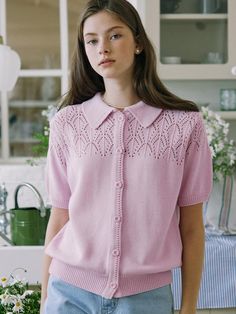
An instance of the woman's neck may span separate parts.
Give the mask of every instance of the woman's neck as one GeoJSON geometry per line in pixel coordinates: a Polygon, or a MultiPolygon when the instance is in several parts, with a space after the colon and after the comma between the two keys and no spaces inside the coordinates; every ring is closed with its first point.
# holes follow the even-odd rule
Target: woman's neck
{"type": "Polygon", "coordinates": [[[113,88],[106,88],[106,90],[103,96],[103,98],[104,102],[113,107],[120,109],[130,106],[138,102],[140,99],[136,94],[133,88],[126,88],[128,87],[120,88],[114,88],[114,85],[113,88]]]}

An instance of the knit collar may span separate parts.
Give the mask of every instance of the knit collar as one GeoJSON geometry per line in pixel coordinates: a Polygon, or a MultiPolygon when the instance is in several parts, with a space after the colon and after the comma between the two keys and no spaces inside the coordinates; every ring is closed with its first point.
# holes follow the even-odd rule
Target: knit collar
{"type": "MultiPolygon", "coordinates": [[[[82,109],[89,123],[92,128],[97,129],[111,113],[111,112],[115,112],[119,111],[119,110],[110,106],[105,103],[102,99],[101,93],[97,93],[94,97],[82,103],[82,109]]],[[[142,101],[140,101],[135,104],[127,107],[121,112],[129,111],[138,121],[145,128],[149,127],[157,118],[161,114],[162,109],[154,107],[148,105],[142,101]]]]}

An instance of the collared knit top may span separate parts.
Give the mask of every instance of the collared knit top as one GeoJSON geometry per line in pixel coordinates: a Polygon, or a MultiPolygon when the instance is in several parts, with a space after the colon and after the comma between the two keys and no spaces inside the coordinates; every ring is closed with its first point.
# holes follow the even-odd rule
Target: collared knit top
{"type": "Polygon", "coordinates": [[[53,257],[49,272],[74,285],[108,298],[126,296],[158,288],[171,282],[171,269],[181,265],[182,246],[179,228],[179,208],[206,201],[210,193],[212,181],[212,161],[201,113],[175,110],[164,110],[148,105],[141,101],[121,111],[105,104],[99,92],[92,98],[79,105],[68,106],[58,112],[50,123],[50,137],[47,161],[46,181],[49,199],[53,207],[69,210],[69,221],[52,240],[46,248],[46,253],[53,257]]]}

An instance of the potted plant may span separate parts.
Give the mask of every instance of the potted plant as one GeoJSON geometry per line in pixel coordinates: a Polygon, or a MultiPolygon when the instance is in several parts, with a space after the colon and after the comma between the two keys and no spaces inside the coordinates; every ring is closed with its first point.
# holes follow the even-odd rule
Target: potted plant
{"type": "Polygon", "coordinates": [[[209,144],[212,153],[213,167],[214,180],[217,181],[222,180],[226,176],[231,176],[235,173],[236,169],[236,149],[234,141],[228,139],[229,124],[224,121],[220,116],[207,108],[203,106],[201,109],[203,116],[204,121],[209,144]]]}
{"type": "Polygon", "coordinates": [[[236,169],[236,148],[233,140],[228,139],[229,125],[217,114],[205,107],[202,107],[202,112],[205,124],[207,136],[212,154],[214,179],[212,193],[205,207],[205,224],[208,231],[212,233],[221,234],[228,234],[226,235],[236,234],[236,210],[235,212],[236,200],[235,177],[236,169]]]}
{"type": "Polygon", "coordinates": [[[40,302],[41,294],[39,290],[30,290],[27,282],[21,279],[17,279],[10,275],[10,278],[2,277],[0,280],[0,314],[20,313],[29,314],[39,314],[40,308],[40,302]]]}

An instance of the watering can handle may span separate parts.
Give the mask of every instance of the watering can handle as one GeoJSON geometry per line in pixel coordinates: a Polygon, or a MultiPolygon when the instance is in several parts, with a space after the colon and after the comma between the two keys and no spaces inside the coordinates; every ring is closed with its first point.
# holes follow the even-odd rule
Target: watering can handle
{"type": "Polygon", "coordinates": [[[39,205],[38,209],[40,210],[41,217],[44,217],[46,215],[46,211],[43,200],[38,190],[31,184],[26,182],[22,182],[16,187],[15,194],[15,208],[19,208],[18,203],[18,193],[21,187],[27,187],[31,189],[37,197],[39,201],[39,205]]]}

